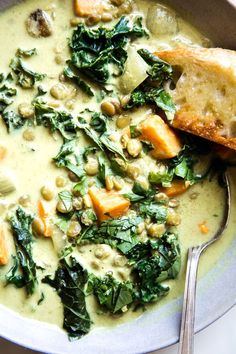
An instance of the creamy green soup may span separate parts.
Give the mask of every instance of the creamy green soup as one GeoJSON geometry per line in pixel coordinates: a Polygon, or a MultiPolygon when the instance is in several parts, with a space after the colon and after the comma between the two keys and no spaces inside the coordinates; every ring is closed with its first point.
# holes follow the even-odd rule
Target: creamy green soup
{"type": "MultiPolygon", "coordinates": [[[[87,312],[93,326],[112,326],[142,315],[142,307],[161,306],[179,296],[183,291],[185,272],[185,260],[188,247],[202,243],[211,237],[220,223],[224,201],[224,190],[218,185],[217,178],[210,181],[206,178],[196,184],[196,174],[205,172],[210,163],[212,155],[196,154],[194,150],[188,154],[187,159],[193,155],[197,162],[194,176],[180,173],[173,176],[172,180],[164,181],[164,175],[170,173],[170,160],[154,158],[148,141],[143,141],[139,131],[140,124],[152,114],[165,114],[153,102],[126,110],[122,101],[127,104],[134,90],[147,79],[151,66],[136,51],[145,48],[151,53],[180,46],[209,46],[210,42],[189,24],[168,8],[162,7],[154,1],[143,0],[129,1],[107,1],[105,16],[84,18],[74,16],[72,1],[57,0],[53,2],[32,0],[23,2],[0,14],[0,53],[1,71],[6,75],[12,72],[12,77],[6,84],[17,91],[9,105],[2,109],[0,151],[0,217],[8,254],[8,263],[0,266],[0,303],[27,317],[46,322],[62,327],[65,316],[63,302],[55,289],[41,280],[49,275],[52,280],[59,265],[59,259],[64,259],[69,263],[72,255],[80,266],[99,281],[108,276],[115,280],[118,287],[126,286],[126,304],[120,308],[116,302],[115,308],[109,304],[103,287],[99,296],[94,288],[85,296],[80,294],[86,304],[87,312]],[[99,231],[94,231],[93,240],[83,238],[90,227],[101,227],[101,220],[96,220],[98,212],[88,191],[92,186],[125,199],[131,205],[122,215],[118,215],[119,225],[125,220],[140,217],[133,229],[129,245],[155,243],[167,232],[178,236],[181,253],[181,267],[179,273],[157,282],[171,287],[164,297],[159,294],[154,301],[146,301],[134,298],[140,289],[131,291],[129,286],[136,287],[137,277],[134,260],[114,243],[108,241],[108,234],[101,240],[94,241],[99,231]],[[72,55],[67,43],[78,26],[85,24],[85,29],[90,31],[101,26],[111,30],[123,15],[128,20],[131,27],[140,16],[144,30],[141,35],[128,36],[124,49],[126,54],[122,74],[117,66],[107,82],[100,83],[83,73],[81,77],[94,93],[93,97],[84,91],[78,81],[66,78],[63,71],[72,55]],[[12,222],[19,207],[28,215],[33,215],[29,225],[31,256],[35,265],[36,276],[34,288],[27,292],[21,260],[17,254],[17,244],[12,222]],[[102,148],[92,140],[86,129],[76,128],[73,137],[66,131],[64,138],[56,126],[55,133],[47,124],[39,123],[37,112],[42,105],[47,108],[46,122],[57,112],[65,112],[75,123],[81,115],[89,128],[99,139],[105,123],[109,136],[109,147],[102,148]],[[51,27],[51,33],[47,36],[31,36],[27,20],[36,9],[44,10],[51,27]],[[76,171],[52,159],[57,156],[62,144],[72,140],[77,157],[82,148],[87,148],[87,155],[71,163],[76,167],[76,171]],[[37,73],[46,75],[34,83],[22,80],[22,67],[18,73],[10,63],[13,58],[37,73]],[[191,186],[181,196],[167,197],[165,193],[175,179],[191,186]],[[18,288],[9,279],[12,267],[18,258],[17,274],[22,278],[18,288]],[[145,200],[159,210],[158,215],[140,211],[145,200]],[[91,126],[91,111],[105,114],[91,126]],[[109,165],[112,160],[117,162],[120,168],[126,166],[122,174],[109,165]],[[36,48],[37,53],[15,54],[18,48],[27,51],[36,48]],[[47,215],[40,219],[39,200],[45,208],[47,215]],[[159,174],[159,183],[150,182],[150,173],[159,174]],[[9,112],[16,115],[9,119],[9,112]],[[83,174],[78,176],[78,167],[83,174]]],[[[215,244],[203,255],[200,266],[200,277],[208,272],[231,244],[236,222],[236,216],[232,211],[229,226],[222,239],[215,244]]],[[[232,208],[235,209],[235,179],[232,171],[232,208]]],[[[149,257],[159,257],[161,251],[153,248],[149,257]]],[[[161,91],[169,84],[169,77],[162,85],[161,91]]],[[[104,214],[105,223],[113,220],[104,214]]],[[[193,173],[193,166],[184,168],[193,173]]],[[[186,137],[182,137],[182,148],[186,137]]],[[[191,139],[189,145],[195,146],[191,139]]]]}

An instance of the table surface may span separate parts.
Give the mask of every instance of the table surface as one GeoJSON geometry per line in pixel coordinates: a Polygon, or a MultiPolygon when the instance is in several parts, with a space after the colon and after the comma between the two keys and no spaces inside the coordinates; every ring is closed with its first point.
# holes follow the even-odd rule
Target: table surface
{"type": "MultiPolygon", "coordinates": [[[[195,354],[207,354],[211,353],[218,354],[236,354],[236,306],[220,319],[206,329],[195,336],[195,354]]],[[[0,354],[36,354],[37,352],[22,348],[4,340],[0,338],[0,354]]],[[[156,352],[151,354],[177,354],[177,345],[156,352]]],[[[97,354],[101,354],[98,349],[97,354]]]]}

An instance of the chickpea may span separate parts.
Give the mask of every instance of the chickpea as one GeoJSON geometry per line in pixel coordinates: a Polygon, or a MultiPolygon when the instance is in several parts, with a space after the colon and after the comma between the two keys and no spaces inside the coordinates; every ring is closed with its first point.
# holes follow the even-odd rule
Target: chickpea
{"type": "Polygon", "coordinates": [[[23,207],[27,207],[30,203],[30,199],[31,200],[29,195],[27,194],[23,195],[19,198],[19,204],[23,206],[23,207]]]}
{"type": "Polygon", "coordinates": [[[111,117],[115,115],[116,114],[116,110],[115,107],[112,102],[107,101],[103,101],[105,102],[102,102],[101,107],[102,112],[107,115],[111,117]]]}
{"type": "Polygon", "coordinates": [[[123,107],[124,108],[128,103],[130,99],[130,95],[126,95],[120,98],[121,107],[123,107]]]}
{"type": "Polygon", "coordinates": [[[145,224],[146,223],[142,222],[137,226],[136,232],[137,231],[138,234],[141,234],[145,229],[145,224]]]}
{"type": "Polygon", "coordinates": [[[110,0],[113,5],[118,6],[122,5],[123,4],[125,0],[110,0]]]}
{"type": "Polygon", "coordinates": [[[77,221],[71,221],[67,230],[67,236],[69,237],[73,237],[71,238],[78,236],[80,234],[81,230],[81,226],[79,222],[77,221]]]}
{"type": "Polygon", "coordinates": [[[162,192],[160,192],[156,194],[154,198],[156,202],[166,205],[168,204],[169,200],[168,196],[164,193],[162,192]]]}
{"type": "Polygon", "coordinates": [[[113,179],[114,188],[118,191],[120,191],[124,186],[124,182],[121,178],[115,177],[113,179]]]}
{"type": "Polygon", "coordinates": [[[130,178],[135,179],[139,176],[140,172],[140,168],[137,166],[131,164],[127,166],[127,173],[130,178]]]}
{"type": "Polygon", "coordinates": [[[101,21],[104,22],[108,22],[112,21],[113,18],[111,14],[109,13],[103,13],[103,15],[101,17],[101,21]]]}
{"type": "Polygon", "coordinates": [[[141,176],[137,178],[136,182],[139,184],[141,188],[147,191],[149,188],[149,183],[147,178],[143,176],[141,176]]]}
{"type": "Polygon", "coordinates": [[[126,149],[129,141],[130,139],[129,135],[126,133],[124,135],[123,133],[120,139],[120,141],[122,145],[122,147],[126,149]]]}
{"type": "Polygon", "coordinates": [[[130,116],[126,115],[121,115],[117,118],[116,122],[116,126],[121,129],[125,128],[126,127],[130,124],[131,119],[130,116]]]}
{"type": "Polygon", "coordinates": [[[67,182],[66,178],[63,176],[58,176],[56,179],[56,186],[59,188],[61,188],[65,186],[67,182]]]}
{"type": "Polygon", "coordinates": [[[23,136],[24,140],[29,141],[34,141],[35,137],[35,135],[32,129],[27,129],[23,132],[23,136]]]}
{"type": "Polygon", "coordinates": [[[51,201],[53,199],[54,195],[53,190],[50,188],[46,186],[43,186],[41,189],[41,194],[43,198],[47,201],[51,201]]]}
{"type": "Polygon", "coordinates": [[[121,267],[125,266],[127,264],[127,260],[126,257],[125,257],[121,255],[117,255],[117,257],[116,255],[113,261],[114,266],[121,267]]]}
{"type": "Polygon", "coordinates": [[[64,60],[62,56],[58,54],[58,55],[55,56],[55,60],[56,64],[60,65],[64,63],[64,60]]]}
{"type": "Polygon", "coordinates": [[[193,200],[197,199],[197,198],[199,194],[200,193],[194,192],[190,194],[190,199],[193,200]]]}
{"type": "Polygon", "coordinates": [[[100,262],[97,260],[93,260],[93,262],[92,260],[90,264],[92,268],[98,270],[100,267],[100,262]]]}
{"type": "Polygon", "coordinates": [[[44,231],[45,229],[43,221],[39,218],[35,218],[32,223],[32,227],[33,233],[40,236],[44,235],[44,231]]]}
{"type": "Polygon", "coordinates": [[[75,100],[73,99],[69,99],[71,100],[67,100],[65,103],[66,108],[69,110],[73,110],[75,107],[75,100]]]}
{"type": "Polygon", "coordinates": [[[34,115],[34,109],[30,104],[26,103],[21,103],[20,105],[19,103],[18,110],[19,113],[23,118],[28,119],[32,118],[34,115]]]}
{"type": "Polygon", "coordinates": [[[127,165],[125,161],[123,159],[119,158],[115,158],[114,161],[119,167],[122,171],[126,171],[127,167],[127,165]]]}
{"type": "Polygon", "coordinates": [[[89,194],[86,194],[83,198],[84,207],[87,209],[92,207],[92,202],[90,197],[89,194]]]}
{"type": "Polygon", "coordinates": [[[168,208],[167,211],[167,217],[166,221],[167,225],[174,226],[176,226],[180,224],[181,220],[180,216],[176,212],[173,208],[168,208]]]}
{"type": "Polygon", "coordinates": [[[177,208],[178,207],[180,203],[178,199],[173,198],[171,199],[170,200],[168,206],[172,208],[177,208]]]}
{"type": "Polygon", "coordinates": [[[101,245],[97,247],[96,247],[94,251],[94,255],[99,259],[105,259],[109,257],[111,253],[111,250],[109,246],[107,245],[101,245]]]}
{"type": "Polygon", "coordinates": [[[109,191],[113,189],[114,185],[113,179],[112,176],[106,176],[105,181],[106,189],[109,191]]]}
{"type": "Polygon", "coordinates": [[[80,24],[82,22],[81,19],[81,18],[72,18],[70,21],[70,25],[73,27],[79,26],[77,25],[80,24]]]}
{"type": "Polygon", "coordinates": [[[130,156],[131,155],[133,157],[137,157],[140,153],[142,150],[142,143],[137,139],[130,139],[127,144],[127,150],[130,156]]]}
{"type": "Polygon", "coordinates": [[[65,205],[62,200],[59,200],[56,207],[57,211],[64,214],[66,213],[70,213],[68,212],[72,211],[73,207],[71,202],[71,205],[65,205]]]}
{"type": "Polygon", "coordinates": [[[55,101],[48,101],[47,103],[49,107],[54,108],[59,108],[60,107],[60,103],[55,101]]]}
{"type": "Polygon", "coordinates": [[[92,158],[91,157],[85,165],[84,169],[87,174],[87,175],[92,176],[96,175],[98,173],[99,165],[97,159],[92,158]]]}
{"type": "Polygon", "coordinates": [[[120,5],[119,10],[119,16],[123,15],[124,14],[129,14],[132,10],[132,3],[129,1],[128,1],[124,2],[124,3],[120,5]]]}
{"type": "Polygon", "coordinates": [[[86,25],[91,26],[95,25],[101,21],[101,15],[97,14],[92,14],[88,16],[85,22],[86,22],[86,25]]]}
{"type": "Polygon", "coordinates": [[[160,237],[165,231],[165,225],[163,224],[150,224],[147,229],[148,235],[152,237],[160,237]]]}
{"type": "Polygon", "coordinates": [[[83,201],[82,197],[76,197],[78,198],[73,198],[72,205],[73,203],[73,208],[76,210],[81,210],[83,207],[83,201]]]}
{"type": "Polygon", "coordinates": [[[122,108],[120,102],[117,100],[113,100],[112,103],[114,105],[116,112],[116,114],[121,114],[122,112],[122,108]]]}
{"type": "Polygon", "coordinates": [[[52,87],[50,91],[51,96],[52,96],[56,99],[61,100],[65,99],[68,95],[68,90],[66,86],[61,83],[59,83],[53,86],[52,87]]]}
{"type": "Polygon", "coordinates": [[[79,180],[79,178],[71,171],[69,171],[68,174],[69,179],[73,182],[78,182],[79,180]]]}
{"type": "Polygon", "coordinates": [[[125,281],[126,280],[127,280],[129,275],[127,271],[123,270],[120,270],[117,272],[118,274],[121,278],[121,279],[125,281]]]}
{"type": "MultiPolygon", "coordinates": [[[[90,218],[89,211],[90,211],[88,208],[88,210],[83,212],[81,216],[81,221],[84,225],[89,226],[93,224],[93,220],[90,218]]],[[[92,209],[90,210],[92,211],[92,209]]]]}

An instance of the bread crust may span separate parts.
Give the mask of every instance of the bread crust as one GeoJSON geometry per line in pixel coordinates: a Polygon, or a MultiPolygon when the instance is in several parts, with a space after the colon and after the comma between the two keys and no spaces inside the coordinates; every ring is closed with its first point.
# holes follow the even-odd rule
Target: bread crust
{"type": "Polygon", "coordinates": [[[176,105],[177,109],[173,122],[174,127],[202,137],[236,150],[236,53],[235,51],[218,48],[180,48],[170,51],[160,51],[155,53],[158,57],[175,67],[176,65],[182,74],[177,82],[175,89],[169,91],[176,105]]]}

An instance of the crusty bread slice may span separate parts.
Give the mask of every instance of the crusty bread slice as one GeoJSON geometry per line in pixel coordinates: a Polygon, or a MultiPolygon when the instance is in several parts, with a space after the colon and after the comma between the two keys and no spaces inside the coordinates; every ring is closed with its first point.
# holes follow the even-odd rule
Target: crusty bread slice
{"type": "Polygon", "coordinates": [[[174,89],[169,91],[177,107],[177,111],[172,125],[177,128],[194,134],[216,142],[236,150],[236,52],[229,50],[217,48],[180,48],[176,50],[155,52],[156,55],[173,66],[173,69],[181,73],[177,81],[174,89]]]}

